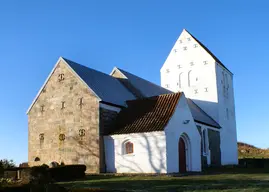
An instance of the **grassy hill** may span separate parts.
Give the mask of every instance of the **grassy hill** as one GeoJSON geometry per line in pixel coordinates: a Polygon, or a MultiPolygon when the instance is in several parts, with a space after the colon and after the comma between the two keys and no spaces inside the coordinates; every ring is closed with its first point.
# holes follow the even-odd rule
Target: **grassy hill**
{"type": "Polygon", "coordinates": [[[262,149],[246,143],[240,142],[238,142],[238,155],[239,159],[242,158],[269,158],[269,149],[262,149]]]}

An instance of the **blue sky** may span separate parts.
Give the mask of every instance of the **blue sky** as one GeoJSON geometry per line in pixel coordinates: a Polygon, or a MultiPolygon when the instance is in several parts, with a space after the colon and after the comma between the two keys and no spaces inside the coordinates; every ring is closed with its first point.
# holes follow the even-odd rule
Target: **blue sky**
{"type": "Polygon", "coordinates": [[[18,163],[27,160],[28,139],[27,118],[26,111],[60,55],[95,69],[108,73],[116,66],[120,67],[137,75],[159,84],[160,80],[159,71],[173,45],[183,28],[187,29],[207,46],[234,74],[234,79],[238,140],[265,148],[269,147],[268,110],[269,106],[267,78],[269,70],[269,56],[268,52],[269,38],[268,8],[269,2],[265,1],[258,1],[254,4],[246,1],[217,1],[213,0],[181,1],[140,0],[130,1],[111,0],[71,1],[66,0],[50,1],[40,1],[2,0],[0,4],[0,94],[0,158],[14,159],[18,163]]]}

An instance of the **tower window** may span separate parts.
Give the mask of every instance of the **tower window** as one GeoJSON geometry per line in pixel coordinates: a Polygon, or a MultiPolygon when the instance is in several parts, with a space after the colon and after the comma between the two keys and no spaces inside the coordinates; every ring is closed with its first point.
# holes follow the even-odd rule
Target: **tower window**
{"type": "Polygon", "coordinates": [[[194,90],[195,94],[198,94],[198,89],[196,89],[194,90]]]}
{"type": "Polygon", "coordinates": [[[169,73],[171,71],[168,69],[166,69],[166,73],[169,73]]]}
{"type": "Polygon", "coordinates": [[[177,51],[177,49],[172,50],[176,53],[177,51]]]}
{"type": "Polygon", "coordinates": [[[208,61],[203,61],[204,65],[208,64],[208,61]]]}
{"type": "Polygon", "coordinates": [[[199,46],[196,44],[194,44],[193,47],[196,48],[199,46]]]}
{"type": "Polygon", "coordinates": [[[208,151],[208,140],[207,129],[202,129],[202,149],[203,155],[207,155],[208,151]]]}
{"type": "Polygon", "coordinates": [[[182,68],[181,65],[177,65],[178,69],[182,68]]]}
{"type": "Polygon", "coordinates": [[[83,98],[80,98],[79,101],[79,105],[81,109],[83,105],[83,98]]]}
{"type": "Polygon", "coordinates": [[[208,92],[208,87],[204,88],[205,90],[205,92],[208,92]]]}
{"type": "Polygon", "coordinates": [[[60,141],[64,141],[65,139],[65,134],[59,134],[59,139],[60,141]]]}
{"type": "Polygon", "coordinates": [[[190,66],[193,66],[194,64],[194,62],[190,62],[190,66]]]}
{"type": "Polygon", "coordinates": [[[166,84],[165,87],[168,88],[169,88],[169,84],[166,84]]]}
{"type": "Polygon", "coordinates": [[[85,136],[85,129],[80,129],[79,132],[79,136],[81,137],[85,136]]]}
{"type": "Polygon", "coordinates": [[[180,45],[182,42],[182,40],[179,40],[180,45]]]}
{"type": "Polygon", "coordinates": [[[182,86],[182,77],[183,73],[180,73],[179,76],[179,80],[178,85],[180,89],[182,86]]]}
{"type": "Polygon", "coordinates": [[[184,48],[183,46],[183,50],[187,50],[187,49],[186,45],[184,48]]]}
{"type": "Polygon", "coordinates": [[[41,133],[39,136],[40,141],[44,141],[44,133],[41,133]]]}
{"type": "Polygon", "coordinates": [[[190,36],[189,38],[187,38],[188,41],[192,41],[191,40],[190,36]]]}

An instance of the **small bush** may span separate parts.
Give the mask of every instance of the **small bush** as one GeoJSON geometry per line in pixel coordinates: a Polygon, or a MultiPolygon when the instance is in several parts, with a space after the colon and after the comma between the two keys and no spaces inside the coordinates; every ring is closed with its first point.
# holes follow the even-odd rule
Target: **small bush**
{"type": "Polygon", "coordinates": [[[82,178],[85,176],[86,166],[84,165],[62,165],[64,166],[53,167],[55,168],[50,168],[49,171],[51,178],[55,180],[56,181],[62,181],[71,180],[75,179],[82,178]]]}

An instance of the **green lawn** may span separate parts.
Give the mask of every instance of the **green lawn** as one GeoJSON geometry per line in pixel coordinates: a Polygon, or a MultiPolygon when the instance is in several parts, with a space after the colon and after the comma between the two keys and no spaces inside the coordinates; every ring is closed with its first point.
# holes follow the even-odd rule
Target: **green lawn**
{"type": "Polygon", "coordinates": [[[77,188],[95,188],[112,190],[119,191],[167,191],[171,192],[178,191],[194,191],[199,192],[204,191],[208,192],[219,191],[223,191],[227,192],[234,191],[242,191],[246,192],[255,191],[269,191],[269,174],[261,173],[257,173],[253,174],[249,173],[239,174],[225,173],[227,174],[220,174],[188,176],[175,177],[171,176],[109,176],[111,175],[87,176],[84,180],[68,182],[64,182],[58,183],[61,185],[70,189],[77,188]]]}

